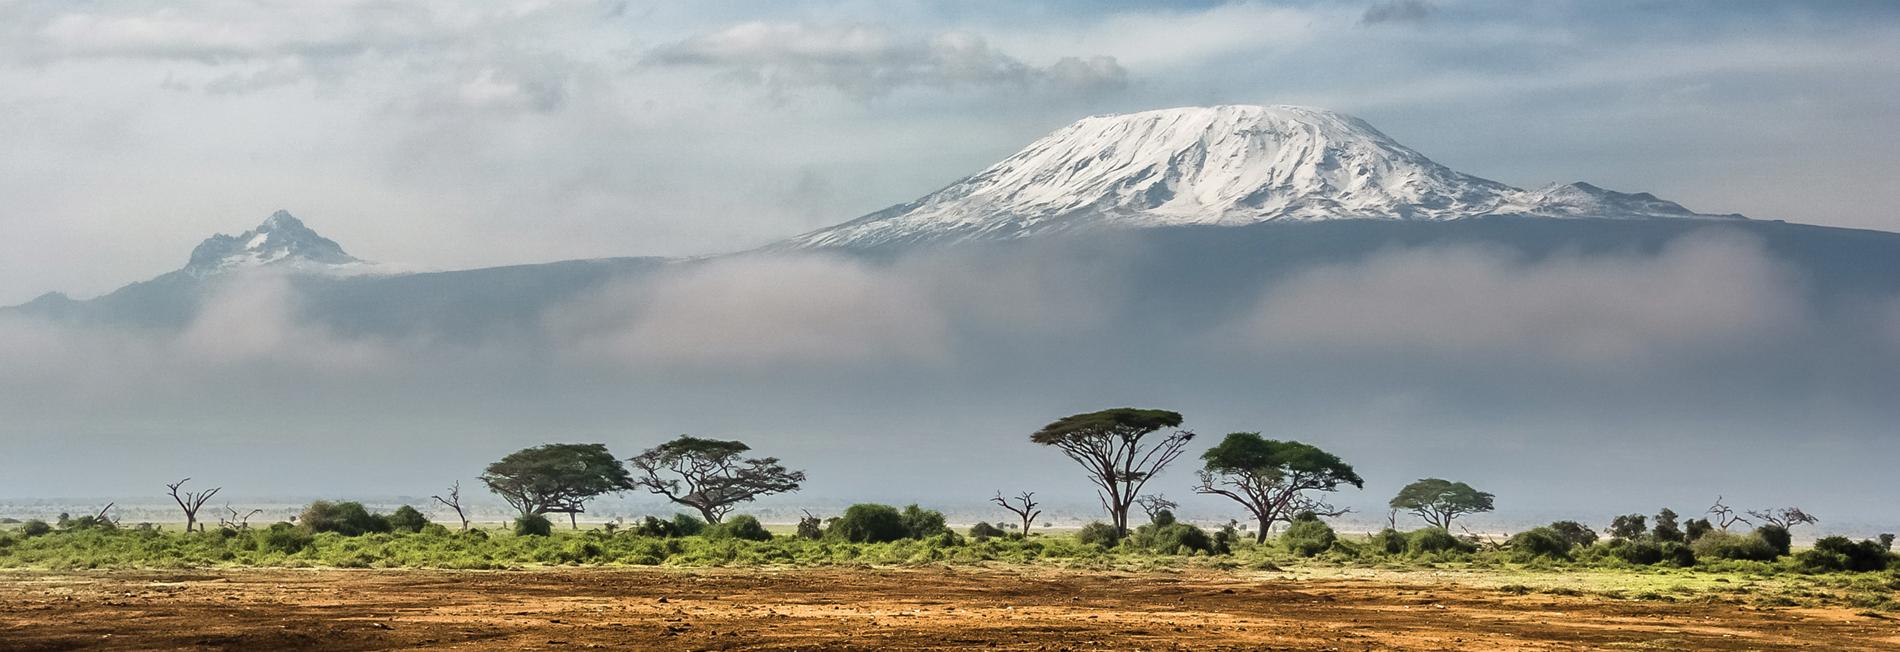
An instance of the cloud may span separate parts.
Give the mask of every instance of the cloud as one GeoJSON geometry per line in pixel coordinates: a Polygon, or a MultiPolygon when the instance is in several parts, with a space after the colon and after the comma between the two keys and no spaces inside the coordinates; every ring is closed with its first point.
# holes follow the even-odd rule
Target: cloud
{"type": "Polygon", "coordinates": [[[1437,11],[1437,6],[1423,0],[1385,0],[1368,7],[1362,16],[1361,23],[1368,25],[1384,23],[1421,22],[1430,19],[1437,11]]]}
{"type": "Polygon", "coordinates": [[[730,78],[780,89],[824,86],[858,97],[876,97],[907,88],[1036,88],[1080,94],[1117,90],[1127,85],[1128,73],[1112,56],[1064,57],[1047,67],[1036,67],[990,46],[983,37],[967,32],[946,31],[927,37],[909,37],[880,25],[820,25],[805,23],[748,22],[655,48],[646,54],[646,63],[659,66],[702,67],[725,71],[730,78]]]}
{"type": "Polygon", "coordinates": [[[1255,350],[1353,356],[1421,356],[1475,364],[1551,362],[1590,369],[1635,368],[1706,356],[1745,355],[1752,344],[1801,332],[1808,314],[1794,273],[1768,255],[1758,240],[1721,234],[1701,234],[1682,237],[1653,256],[1629,255],[1587,258],[1561,255],[1546,261],[1525,261],[1499,251],[1467,247],[1415,249],[1382,254],[1360,263],[1328,266],[1306,271],[1273,286],[1236,331],[1255,350]]]}
{"type": "Polygon", "coordinates": [[[941,361],[948,355],[948,319],[907,279],[856,262],[819,256],[753,257],[692,263],[654,278],[623,282],[551,312],[547,327],[557,344],[575,360],[643,368],[757,370],[788,366],[828,367],[941,361]]]}

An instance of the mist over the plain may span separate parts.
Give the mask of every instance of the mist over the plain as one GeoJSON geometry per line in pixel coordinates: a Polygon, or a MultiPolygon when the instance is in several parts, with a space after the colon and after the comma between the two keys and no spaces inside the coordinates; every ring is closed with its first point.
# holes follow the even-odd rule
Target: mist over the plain
{"type": "MultiPolygon", "coordinates": [[[[7,455],[0,496],[133,496],[188,475],[224,487],[226,497],[427,495],[459,480],[470,487],[485,464],[515,449],[550,442],[603,442],[623,458],[681,433],[740,439],[811,474],[804,491],[766,503],[789,506],[863,500],[976,508],[995,491],[1029,490],[1084,512],[1095,500],[1070,461],[1026,439],[1038,426],[1070,413],[1124,405],[1177,409],[1208,443],[1233,430],[1314,443],[1351,461],[1369,481],[1338,500],[1375,519],[1398,486],[1427,475],[1463,480],[1499,495],[1497,519],[1701,509],[1720,492],[1735,506],[1800,505],[1844,523],[1896,518],[1900,508],[1868,488],[1889,482],[1900,420],[1900,292],[1824,289],[1810,268],[1781,256],[1747,231],[1714,227],[1690,229],[1652,249],[1525,251],[1481,244],[1397,244],[1329,262],[1210,274],[1135,236],[950,248],[897,256],[763,253],[676,262],[631,272],[547,305],[522,306],[509,328],[441,328],[438,322],[364,327],[365,316],[325,309],[303,285],[261,272],[220,278],[183,326],[131,326],[0,315],[0,402],[7,455]]],[[[1227,504],[1190,495],[1196,460],[1187,456],[1150,485],[1202,516],[1225,515],[1227,504]]]]}

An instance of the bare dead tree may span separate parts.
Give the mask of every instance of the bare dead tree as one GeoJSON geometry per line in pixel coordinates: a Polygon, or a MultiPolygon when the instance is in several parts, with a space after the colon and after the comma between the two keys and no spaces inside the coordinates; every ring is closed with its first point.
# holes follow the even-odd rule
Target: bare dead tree
{"type": "Polygon", "coordinates": [[[1713,516],[1715,524],[1726,532],[1733,524],[1740,523],[1747,525],[1752,523],[1742,516],[1736,514],[1732,508],[1724,504],[1724,497],[1720,495],[1706,513],[1713,516]]]}
{"type": "Polygon", "coordinates": [[[1171,512],[1178,507],[1178,503],[1168,499],[1162,494],[1151,494],[1142,496],[1136,499],[1136,503],[1142,508],[1149,520],[1153,522],[1161,512],[1166,511],[1171,512]]]}
{"type": "Polygon", "coordinates": [[[1017,515],[1022,522],[1022,534],[1027,537],[1033,522],[1042,512],[1037,508],[1038,504],[1033,498],[1034,492],[1023,492],[1013,499],[1006,498],[998,491],[992,502],[1017,515]]]}
{"type": "Polygon", "coordinates": [[[237,509],[233,508],[227,503],[223,508],[228,515],[220,518],[220,527],[235,530],[248,530],[248,518],[264,512],[262,509],[255,509],[241,514],[237,509]]]}
{"type": "Polygon", "coordinates": [[[209,499],[220,491],[222,487],[217,487],[201,492],[193,492],[185,491],[181,493],[181,487],[191,479],[188,477],[175,483],[167,484],[171,496],[180,507],[186,518],[186,532],[192,532],[196,526],[198,513],[203,506],[209,499]]]}
{"type": "Polygon", "coordinates": [[[108,513],[117,503],[109,503],[93,516],[93,522],[101,524],[111,524],[111,526],[116,527],[118,523],[117,519],[108,517],[108,513]]]}
{"type": "Polygon", "coordinates": [[[1786,530],[1798,525],[1818,523],[1819,519],[1805,512],[1799,507],[1790,507],[1758,511],[1750,510],[1748,514],[1769,525],[1774,525],[1786,530]]]}
{"type": "Polygon", "coordinates": [[[439,495],[431,496],[434,500],[453,510],[461,521],[462,531],[468,531],[470,524],[469,520],[460,501],[460,495],[459,480],[450,488],[447,499],[439,495]]]}

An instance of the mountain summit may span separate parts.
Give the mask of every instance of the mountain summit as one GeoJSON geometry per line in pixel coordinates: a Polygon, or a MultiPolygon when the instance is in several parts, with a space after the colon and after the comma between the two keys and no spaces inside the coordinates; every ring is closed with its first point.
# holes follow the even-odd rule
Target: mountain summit
{"type": "Polygon", "coordinates": [[[200,278],[238,269],[268,268],[299,272],[332,273],[360,273],[367,270],[372,264],[349,255],[337,243],[318,234],[288,212],[279,209],[257,227],[234,236],[217,234],[201,242],[192,252],[189,263],[180,271],[186,275],[200,278]]]}
{"type": "Polygon", "coordinates": [[[1445,220],[1498,215],[1582,218],[1737,218],[1700,214],[1650,195],[1617,193],[1579,182],[1529,191],[1452,170],[1397,142],[1358,118],[1319,109],[1293,106],[1218,106],[1181,108],[1085,118],[1048,135],[989,168],[924,197],[840,225],[794,237],[782,247],[855,247],[1017,237],[1082,228],[1252,224],[1257,222],[1344,219],[1445,220]]]}

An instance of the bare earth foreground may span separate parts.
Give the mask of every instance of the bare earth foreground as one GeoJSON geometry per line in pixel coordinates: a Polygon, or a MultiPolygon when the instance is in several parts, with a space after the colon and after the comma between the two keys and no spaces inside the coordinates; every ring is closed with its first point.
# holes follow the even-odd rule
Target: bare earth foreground
{"type": "Polygon", "coordinates": [[[838,568],[766,570],[572,569],[484,572],[393,570],[226,570],[195,572],[0,572],[0,649],[298,649],[352,650],[398,648],[529,649],[589,648],[654,649],[1272,649],[1329,650],[1442,649],[1900,649],[1900,624],[1839,609],[1759,609],[1734,603],[1635,601],[1585,595],[1523,594],[1421,577],[1282,577],[1272,573],[1071,571],[1028,567],[893,569],[838,568]]]}

